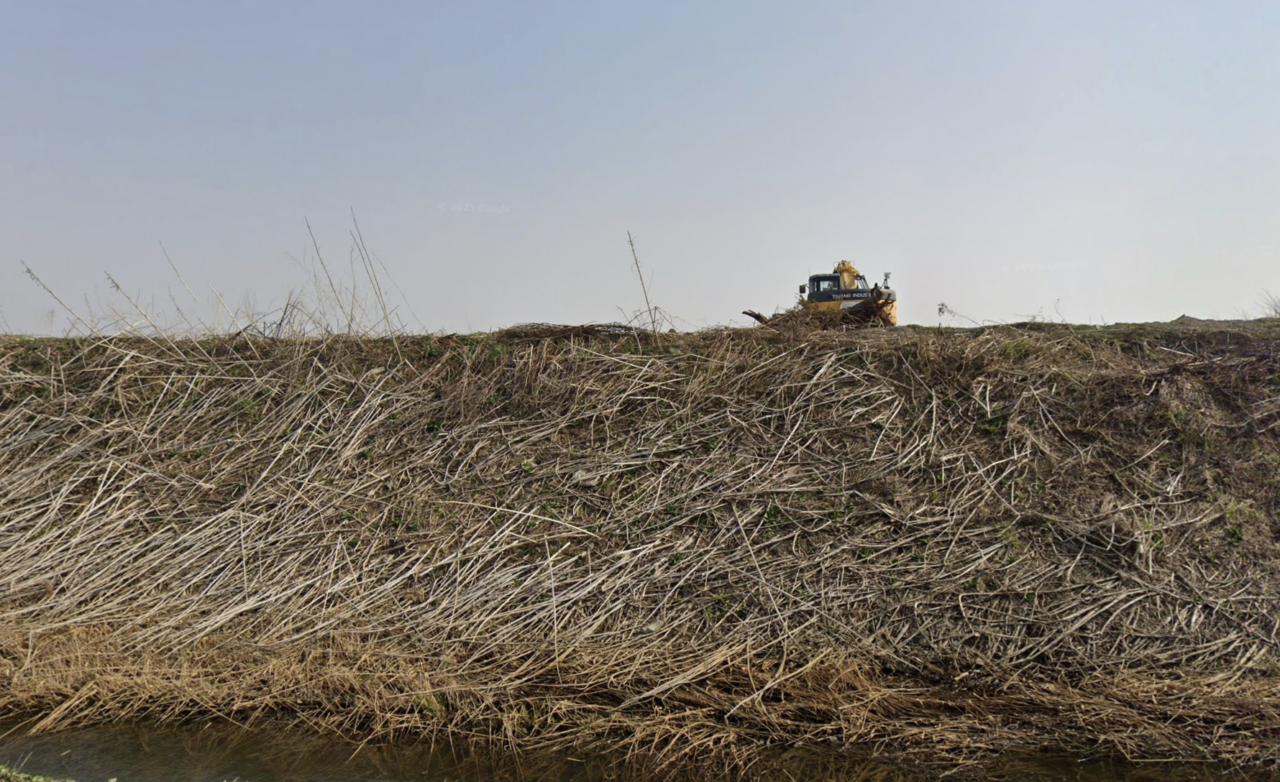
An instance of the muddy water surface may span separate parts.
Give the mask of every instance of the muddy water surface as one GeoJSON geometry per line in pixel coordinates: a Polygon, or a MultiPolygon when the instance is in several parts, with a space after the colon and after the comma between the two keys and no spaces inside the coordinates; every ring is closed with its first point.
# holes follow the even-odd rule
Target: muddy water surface
{"type": "MultiPolygon", "coordinates": [[[[589,782],[611,778],[612,766],[604,760],[560,759],[540,768],[523,767],[512,758],[479,760],[451,753],[446,746],[355,746],[284,726],[243,729],[211,726],[174,729],[139,725],[29,737],[11,731],[0,739],[0,764],[25,772],[84,782],[305,782],[489,782],[522,779],[531,782],[589,782]]],[[[1005,759],[986,779],[1006,779],[1021,782],[1145,782],[1159,780],[1203,780],[1233,778],[1198,766],[1128,765],[1019,755],[1005,759]]],[[[800,758],[782,758],[776,776],[778,780],[844,780],[864,782],[913,782],[938,776],[919,776],[861,761],[814,762],[800,758]]]]}

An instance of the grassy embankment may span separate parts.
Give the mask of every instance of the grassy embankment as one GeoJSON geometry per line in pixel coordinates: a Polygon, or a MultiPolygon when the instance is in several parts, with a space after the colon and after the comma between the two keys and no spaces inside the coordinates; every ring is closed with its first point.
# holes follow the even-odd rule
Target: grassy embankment
{"type": "Polygon", "coordinates": [[[1274,768],[1280,757],[1280,361],[1275,320],[1238,324],[779,333],[770,328],[648,338],[581,332],[371,340],[0,340],[0,717],[24,717],[39,731],[117,720],[293,717],[364,739],[448,734],[519,749],[606,748],[637,768],[748,767],[760,747],[783,745],[953,767],[1019,748],[1274,768]]]}

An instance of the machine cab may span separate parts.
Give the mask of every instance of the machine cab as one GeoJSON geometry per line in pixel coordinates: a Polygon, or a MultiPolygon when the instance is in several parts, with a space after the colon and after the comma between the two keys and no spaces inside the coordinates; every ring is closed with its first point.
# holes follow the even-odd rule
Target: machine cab
{"type": "MultiPolygon", "coordinates": [[[[841,281],[839,275],[831,274],[823,274],[819,275],[814,275],[809,278],[807,288],[811,301],[814,295],[839,290],[841,281]]],[[[804,285],[801,292],[804,292],[804,285]]]]}
{"type": "Polygon", "coordinates": [[[837,273],[812,275],[807,285],[801,285],[799,290],[802,294],[807,292],[807,302],[824,302],[868,298],[871,289],[864,276],[856,273],[843,275],[837,273]]]}

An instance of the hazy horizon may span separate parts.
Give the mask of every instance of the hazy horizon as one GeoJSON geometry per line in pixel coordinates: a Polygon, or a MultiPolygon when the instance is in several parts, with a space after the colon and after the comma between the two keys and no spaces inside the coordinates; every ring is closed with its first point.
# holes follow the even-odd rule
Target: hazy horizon
{"type": "Polygon", "coordinates": [[[643,306],[626,237],[634,233],[655,302],[682,328],[751,323],[740,311],[786,309],[807,277],[849,258],[874,281],[891,271],[903,323],[962,325],[968,321],[936,314],[940,302],[978,323],[1043,319],[1090,323],[1257,316],[1265,292],[1280,293],[1280,4],[1268,2],[1020,2],[702,3],[616,7],[582,3],[230,2],[211,4],[55,2],[5,4],[0,37],[0,146],[5,164],[0,177],[0,331],[59,334],[69,318],[22,270],[25,263],[81,318],[132,310],[106,276],[144,309],[162,319],[216,319],[223,308],[277,312],[291,293],[317,285],[309,222],[332,275],[364,277],[362,262],[352,251],[352,209],[396,315],[410,331],[481,331],[526,322],[582,323],[623,320],[643,306]]]}

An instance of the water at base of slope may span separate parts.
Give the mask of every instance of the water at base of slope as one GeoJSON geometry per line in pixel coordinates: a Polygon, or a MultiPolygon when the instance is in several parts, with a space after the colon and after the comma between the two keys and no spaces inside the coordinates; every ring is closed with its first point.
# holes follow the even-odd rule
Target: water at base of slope
{"type": "MultiPolygon", "coordinates": [[[[81,782],[296,782],[495,782],[508,779],[529,782],[592,782],[616,778],[617,767],[607,760],[556,759],[533,768],[513,758],[477,758],[455,753],[448,745],[356,745],[282,724],[264,724],[251,729],[214,725],[175,728],[138,725],[99,728],[25,737],[15,729],[0,737],[0,765],[19,771],[81,782]]],[[[1159,779],[1186,782],[1224,778],[1221,772],[1193,765],[1122,764],[1020,755],[1002,760],[995,768],[986,770],[983,779],[1006,779],[1021,782],[1152,782],[1159,779]]],[[[827,758],[811,767],[805,760],[787,756],[778,767],[777,780],[805,779],[858,782],[913,782],[937,776],[920,776],[853,759],[845,763],[827,758]]]]}

